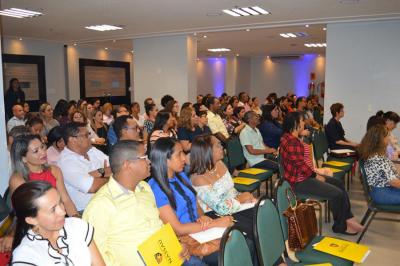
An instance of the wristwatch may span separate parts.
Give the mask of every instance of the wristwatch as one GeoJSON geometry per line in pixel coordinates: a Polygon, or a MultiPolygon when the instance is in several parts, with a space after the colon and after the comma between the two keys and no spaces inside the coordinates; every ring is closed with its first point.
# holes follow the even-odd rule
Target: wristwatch
{"type": "Polygon", "coordinates": [[[105,173],[105,169],[104,168],[100,168],[96,170],[101,174],[101,177],[104,177],[105,173]]]}

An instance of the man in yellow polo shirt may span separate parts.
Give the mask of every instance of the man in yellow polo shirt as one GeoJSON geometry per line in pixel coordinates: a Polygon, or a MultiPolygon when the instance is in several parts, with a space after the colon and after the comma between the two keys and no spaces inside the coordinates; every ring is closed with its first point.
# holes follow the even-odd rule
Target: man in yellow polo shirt
{"type": "Polygon", "coordinates": [[[162,227],[162,222],[159,218],[159,214],[153,193],[149,185],[143,180],[150,175],[150,164],[145,153],[144,146],[141,142],[126,140],[121,141],[114,145],[110,157],[110,164],[113,175],[110,179],[93,197],[86,208],[83,215],[83,219],[90,223],[95,229],[95,233],[94,238],[107,266],[112,266],[116,265],[120,266],[143,265],[143,263],[137,252],[137,246],[162,227]]]}

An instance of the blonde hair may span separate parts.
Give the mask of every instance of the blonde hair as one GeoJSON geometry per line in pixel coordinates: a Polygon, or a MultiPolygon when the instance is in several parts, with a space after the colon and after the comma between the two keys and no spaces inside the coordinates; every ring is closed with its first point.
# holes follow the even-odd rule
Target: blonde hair
{"type": "Polygon", "coordinates": [[[192,127],[195,125],[192,125],[191,119],[192,113],[194,110],[194,109],[190,107],[185,107],[187,108],[183,108],[180,112],[180,114],[178,122],[178,127],[182,127],[188,129],[188,130],[192,130],[192,127]]]}
{"type": "Polygon", "coordinates": [[[378,124],[369,128],[362,140],[358,148],[358,152],[361,159],[366,160],[371,157],[375,155],[385,155],[386,153],[386,146],[384,142],[384,138],[389,134],[388,130],[385,125],[378,124]]]}

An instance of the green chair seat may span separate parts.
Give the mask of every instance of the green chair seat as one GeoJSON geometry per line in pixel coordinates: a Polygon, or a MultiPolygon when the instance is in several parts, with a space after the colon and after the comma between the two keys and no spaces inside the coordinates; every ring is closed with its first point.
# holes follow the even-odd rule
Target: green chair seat
{"type": "Polygon", "coordinates": [[[249,185],[238,184],[234,184],[235,189],[240,192],[252,192],[259,189],[261,184],[259,181],[249,185]]]}
{"type": "Polygon", "coordinates": [[[250,174],[239,171],[238,176],[240,177],[244,177],[253,178],[259,180],[261,182],[263,182],[269,180],[273,175],[273,171],[271,170],[266,170],[266,172],[255,175],[250,174]]]}
{"type": "Polygon", "coordinates": [[[375,208],[380,210],[379,211],[396,212],[400,212],[400,205],[382,205],[373,203],[372,205],[371,203],[371,208],[375,208]]]}
{"type": "Polygon", "coordinates": [[[328,262],[332,264],[334,266],[340,266],[353,265],[353,262],[322,252],[318,251],[313,248],[313,245],[319,242],[323,239],[323,236],[316,236],[307,247],[303,250],[295,253],[297,258],[305,265],[310,264],[315,264],[324,262],[328,262]]]}

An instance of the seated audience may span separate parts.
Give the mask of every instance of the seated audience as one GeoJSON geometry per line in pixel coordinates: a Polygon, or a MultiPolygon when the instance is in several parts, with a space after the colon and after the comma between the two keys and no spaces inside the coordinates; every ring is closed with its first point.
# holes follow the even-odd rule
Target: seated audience
{"type": "Polygon", "coordinates": [[[131,115],[135,121],[141,131],[143,128],[145,119],[140,113],[140,106],[138,102],[134,102],[130,105],[130,109],[131,115]]]}
{"type": "Polygon", "coordinates": [[[51,129],[56,126],[59,126],[59,122],[55,119],[53,117],[53,111],[52,106],[48,103],[44,103],[40,106],[39,111],[39,117],[43,120],[44,130],[42,133],[43,136],[47,136],[51,129]]]}
{"type": "MultiPolygon", "coordinates": [[[[107,141],[110,146],[114,145],[118,140],[117,136],[115,132],[112,124],[111,124],[108,130],[107,137],[107,141]]],[[[129,116],[128,108],[124,105],[120,105],[114,110],[114,114],[112,115],[114,118],[115,119],[123,115],[127,115],[129,116]]]]}
{"type": "MultiPolygon", "coordinates": [[[[245,92],[240,92],[238,96],[239,101],[238,104],[239,107],[244,107],[246,113],[247,112],[251,110],[250,104],[249,106],[249,101],[250,99],[247,93],[245,92]]],[[[236,108],[235,106],[234,109],[236,108]]]]}
{"type": "MultiPolygon", "coordinates": [[[[185,155],[181,145],[177,140],[170,138],[160,138],[153,144],[150,155],[151,165],[151,178],[149,182],[155,196],[157,206],[159,210],[161,220],[165,223],[170,223],[175,232],[179,236],[184,236],[193,233],[197,233],[209,228],[218,227],[227,227],[233,225],[232,216],[226,216],[216,219],[212,219],[204,215],[198,206],[196,198],[196,193],[191,184],[190,180],[183,171],[185,163],[185,155]]],[[[216,251],[210,255],[203,257],[203,261],[209,265],[218,265],[218,255],[216,251]]]]}
{"type": "Polygon", "coordinates": [[[197,126],[196,130],[200,131],[199,132],[199,135],[210,134],[212,134],[210,129],[208,126],[208,124],[207,111],[199,111],[197,114],[198,118],[197,122],[197,126]]]}
{"type": "Polygon", "coordinates": [[[66,213],[63,205],[60,200],[62,197],[57,190],[52,187],[49,183],[40,181],[36,181],[23,184],[12,194],[12,204],[14,208],[17,219],[15,238],[13,244],[13,248],[12,265],[71,265],[94,266],[106,266],[93,240],[93,227],[87,223],[78,218],[65,218],[66,213]]]}
{"type": "Polygon", "coordinates": [[[115,133],[117,134],[118,140],[118,141],[125,140],[139,140],[139,130],[138,126],[136,122],[132,117],[127,115],[123,115],[116,118],[113,125],[115,133]]]}
{"type": "Polygon", "coordinates": [[[219,140],[215,137],[211,135],[201,135],[203,136],[198,136],[193,140],[191,153],[190,154],[190,171],[193,187],[196,191],[200,206],[204,212],[213,211],[220,215],[228,215],[239,210],[241,206],[241,203],[254,202],[255,200],[252,194],[247,192],[239,193],[234,187],[234,183],[230,174],[227,168],[222,161],[224,154],[223,148],[219,140]]]}
{"type": "MultiPolygon", "coordinates": [[[[241,122],[234,114],[232,106],[228,104],[222,107],[223,118],[223,122],[226,128],[228,133],[231,135],[239,135],[240,131],[244,128],[245,124],[246,123],[241,123],[241,122]]],[[[236,109],[238,108],[242,110],[245,108],[241,107],[236,107],[236,109]]]]}
{"type": "Polygon", "coordinates": [[[106,103],[102,106],[103,118],[103,122],[109,126],[113,123],[114,119],[113,114],[112,116],[113,107],[111,103],[106,103]]]}
{"type": "Polygon", "coordinates": [[[47,142],[47,138],[46,135],[43,135],[44,131],[43,132],[44,126],[43,121],[41,118],[37,117],[33,117],[26,121],[26,123],[27,131],[32,134],[37,135],[38,135],[41,137],[42,141],[46,143],[47,142]]]}
{"type": "Polygon", "coordinates": [[[59,161],[60,155],[63,150],[65,146],[64,140],[63,137],[63,131],[62,127],[58,126],[56,126],[51,129],[47,137],[48,143],[47,156],[47,160],[48,164],[53,165],[57,165],[58,161],[59,161]]]}
{"type": "Polygon", "coordinates": [[[93,146],[102,151],[103,153],[108,154],[108,147],[107,138],[108,128],[107,124],[103,122],[103,114],[101,110],[96,108],[93,112],[93,116],[90,124],[92,136],[91,136],[93,140],[94,138],[93,146]]]}
{"type": "Polygon", "coordinates": [[[20,86],[19,81],[17,78],[11,78],[9,82],[9,87],[5,93],[4,98],[4,102],[6,115],[8,119],[14,115],[12,111],[12,107],[17,104],[21,104],[25,102],[25,94],[23,90],[22,90],[20,86]]]}
{"type": "Polygon", "coordinates": [[[193,139],[197,136],[203,134],[204,131],[198,126],[198,122],[199,118],[197,117],[194,109],[190,107],[181,110],[180,116],[179,119],[177,135],[180,142],[183,148],[186,153],[190,152],[193,139]]]}
{"type": "Polygon", "coordinates": [[[12,108],[12,112],[13,116],[7,123],[7,132],[11,132],[10,131],[13,127],[18,126],[25,125],[26,120],[25,119],[25,114],[23,110],[23,106],[21,104],[17,103],[12,108]]]}
{"type": "Polygon", "coordinates": [[[304,146],[299,137],[299,133],[303,131],[304,127],[304,122],[302,116],[296,112],[288,114],[284,121],[283,126],[284,135],[282,136],[280,148],[281,159],[284,172],[284,177],[290,184],[296,193],[305,194],[312,198],[313,196],[318,197],[325,197],[329,199],[329,205],[332,212],[334,221],[332,229],[335,233],[354,235],[363,230],[363,228],[355,219],[351,211],[350,201],[342,181],[331,177],[323,177],[317,169],[313,170],[306,162],[304,154],[304,146]]]}
{"type": "Polygon", "coordinates": [[[331,105],[330,109],[332,116],[328,123],[325,127],[325,131],[329,145],[329,149],[355,149],[358,145],[358,143],[353,142],[345,138],[345,132],[340,121],[344,116],[344,106],[340,103],[336,103],[331,105]]]}
{"type": "Polygon", "coordinates": [[[62,99],[60,99],[55,106],[53,113],[54,118],[58,121],[60,125],[64,125],[69,122],[69,114],[70,116],[69,110],[75,107],[72,105],[71,107],[69,104],[66,100],[62,99]]]}
{"type": "Polygon", "coordinates": [[[224,123],[222,119],[218,113],[220,108],[220,103],[218,98],[214,97],[210,97],[206,99],[206,106],[208,110],[207,114],[208,124],[209,127],[214,135],[223,142],[226,142],[229,138],[230,136],[224,123]]]}
{"type": "Polygon", "coordinates": [[[200,108],[203,104],[203,95],[199,94],[199,96],[198,94],[196,98],[196,102],[197,103],[193,104],[193,108],[195,109],[197,115],[199,113],[200,109],[200,108]]]}
{"type": "Polygon", "coordinates": [[[400,120],[400,118],[398,114],[392,111],[389,111],[385,113],[383,111],[379,111],[378,113],[377,111],[377,116],[382,117],[385,122],[386,128],[388,129],[389,137],[389,141],[387,147],[387,151],[388,157],[392,160],[396,160],[399,158],[400,150],[400,146],[399,146],[397,138],[393,135],[393,131],[397,126],[400,120]]]}
{"type": "Polygon", "coordinates": [[[400,175],[396,168],[394,163],[387,157],[386,148],[390,140],[389,130],[384,125],[376,125],[371,127],[363,138],[358,149],[359,155],[362,160],[364,160],[364,167],[368,184],[371,188],[371,192],[370,195],[375,203],[387,205],[400,205],[400,175]]]}
{"type": "Polygon", "coordinates": [[[253,97],[252,99],[252,103],[251,110],[255,112],[256,113],[261,116],[262,114],[262,109],[260,107],[260,102],[258,98],[259,97],[253,97]]]}
{"type": "Polygon", "coordinates": [[[260,132],[263,138],[264,144],[269,147],[276,149],[278,149],[280,143],[280,139],[283,134],[282,125],[278,122],[279,112],[279,107],[274,104],[268,104],[263,106],[263,111],[262,120],[263,120],[259,127],[260,132]]]}
{"type": "Polygon", "coordinates": [[[278,165],[275,161],[265,158],[265,155],[270,155],[273,159],[278,155],[277,149],[269,147],[265,145],[261,133],[257,127],[259,123],[259,117],[254,111],[250,111],[244,114],[244,121],[246,124],[245,128],[241,132],[239,137],[243,149],[243,153],[250,167],[278,171],[278,165]]]}
{"type": "Polygon", "coordinates": [[[78,211],[82,212],[85,208],[95,192],[108,181],[108,178],[111,174],[108,162],[108,156],[90,145],[89,134],[86,124],[82,123],[71,122],[65,126],[63,138],[66,146],[61,153],[60,158],[57,165],[59,166],[63,174],[66,188],[78,211]]]}
{"type": "Polygon", "coordinates": [[[161,99],[161,104],[164,109],[169,101],[174,101],[174,98],[170,95],[166,94],[168,95],[164,95],[161,99]]]}
{"type": "Polygon", "coordinates": [[[144,122],[143,131],[143,140],[147,143],[149,136],[153,130],[155,121],[158,111],[158,110],[155,104],[151,103],[152,104],[145,105],[146,119],[144,122]]]}
{"type": "Polygon", "coordinates": [[[122,140],[113,146],[110,156],[110,161],[111,169],[113,174],[109,181],[95,194],[85,210],[83,218],[93,226],[95,230],[94,238],[103,257],[107,265],[142,265],[143,263],[137,251],[137,247],[144,241],[161,228],[163,223],[160,219],[153,192],[148,184],[143,180],[150,175],[150,163],[145,153],[145,149],[143,143],[137,141],[127,140],[122,140]]]}
{"type": "Polygon", "coordinates": [[[177,138],[177,135],[174,129],[174,119],[171,113],[167,111],[159,111],[157,115],[155,121],[152,133],[150,134],[148,144],[153,144],[158,138],[165,137],[170,137],[177,138]]]}

